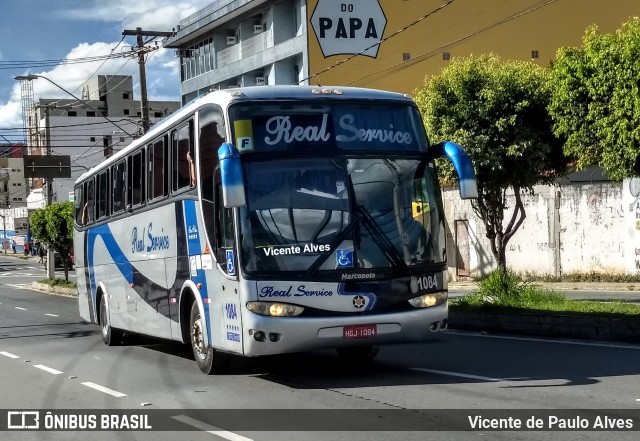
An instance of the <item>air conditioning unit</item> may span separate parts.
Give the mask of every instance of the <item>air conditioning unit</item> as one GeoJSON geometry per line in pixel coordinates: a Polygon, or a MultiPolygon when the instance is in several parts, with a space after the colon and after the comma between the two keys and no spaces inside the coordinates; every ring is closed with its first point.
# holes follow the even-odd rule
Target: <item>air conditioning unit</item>
{"type": "Polygon", "coordinates": [[[255,84],[259,86],[264,85],[265,83],[265,78],[262,76],[257,76],[255,79],[255,84]]]}
{"type": "Polygon", "coordinates": [[[236,37],[234,36],[228,36],[227,35],[226,40],[227,45],[231,45],[236,44],[236,37]]]}
{"type": "Polygon", "coordinates": [[[253,30],[254,34],[259,34],[263,32],[263,26],[260,24],[258,24],[253,26],[253,30]]]}
{"type": "Polygon", "coordinates": [[[179,50],[175,50],[174,55],[176,58],[181,57],[186,58],[190,58],[194,56],[194,52],[196,52],[192,49],[181,49],[179,50]]]}

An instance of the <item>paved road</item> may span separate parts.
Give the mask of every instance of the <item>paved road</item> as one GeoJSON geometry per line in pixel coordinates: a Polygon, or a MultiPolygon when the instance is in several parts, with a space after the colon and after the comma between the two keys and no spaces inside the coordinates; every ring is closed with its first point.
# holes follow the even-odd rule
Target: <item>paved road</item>
{"type": "MultiPolygon", "coordinates": [[[[181,345],[140,338],[123,347],[105,347],[95,326],[86,324],[78,318],[75,298],[49,295],[5,284],[0,278],[0,384],[4,409],[165,409],[176,428],[189,427],[192,432],[99,432],[88,434],[69,432],[6,432],[1,434],[3,440],[77,439],[87,436],[94,440],[278,440],[474,440],[478,439],[521,440],[553,439],[564,440],[637,440],[639,432],[553,432],[395,432],[337,431],[258,432],[238,427],[222,433],[206,422],[213,409],[252,409],[240,414],[248,422],[263,412],[275,412],[274,425],[301,423],[312,425],[327,417],[328,409],[369,409],[360,423],[376,425],[378,417],[373,409],[412,410],[427,418],[438,409],[461,409],[462,415],[488,413],[487,409],[497,409],[499,414],[507,416],[515,409],[640,409],[640,345],[618,345],[450,332],[440,343],[384,347],[370,367],[347,366],[330,351],[246,360],[234,360],[231,374],[206,377],[198,371],[188,349],[181,345]],[[210,409],[195,419],[190,409],[210,409]],[[285,409],[309,409],[310,414],[291,413],[285,409]]],[[[450,421],[441,422],[446,430],[450,421]]]]}
{"type": "MultiPolygon", "coordinates": [[[[39,257],[30,257],[26,259],[22,258],[19,254],[15,255],[10,254],[6,255],[0,254],[0,285],[10,285],[16,287],[23,287],[29,285],[34,281],[42,280],[47,278],[46,269],[42,263],[38,263],[39,257]]],[[[69,281],[75,284],[75,270],[69,270],[69,281]]],[[[64,279],[64,273],[62,269],[56,269],[56,278],[64,279]]]]}

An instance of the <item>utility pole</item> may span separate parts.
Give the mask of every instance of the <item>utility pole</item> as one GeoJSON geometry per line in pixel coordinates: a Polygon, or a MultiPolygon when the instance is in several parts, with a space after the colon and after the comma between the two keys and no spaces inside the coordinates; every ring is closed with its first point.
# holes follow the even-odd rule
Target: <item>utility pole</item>
{"type": "Polygon", "coordinates": [[[141,96],[141,108],[143,132],[145,133],[149,130],[150,126],[149,107],[148,103],[146,79],[145,60],[145,54],[143,36],[156,37],[170,37],[174,35],[174,32],[150,31],[144,31],[139,26],[134,30],[124,30],[122,34],[124,36],[128,36],[135,35],[137,39],[137,49],[139,69],[141,96]]]}
{"type": "MultiPolygon", "coordinates": [[[[50,118],[50,110],[52,106],[51,104],[44,104],[45,116],[45,126],[46,148],[46,156],[51,156],[51,141],[50,118]]],[[[49,246],[47,262],[47,277],[51,280],[55,280],[55,250],[49,246]]],[[[46,206],[50,206],[53,202],[53,178],[48,177],[46,181],[47,192],[46,199],[46,206]]]]}
{"type": "Polygon", "coordinates": [[[2,247],[4,251],[4,254],[7,254],[7,250],[6,233],[6,216],[4,215],[0,215],[1,219],[2,217],[3,225],[3,230],[2,247]]]}
{"type": "MultiPolygon", "coordinates": [[[[45,126],[46,148],[46,156],[51,156],[51,142],[50,119],[50,111],[51,107],[50,103],[43,106],[45,111],[45,126]]],[[[47,207],[53,203],[53,179],[48,177],[46,182],[47,190],[47,207]]]]}

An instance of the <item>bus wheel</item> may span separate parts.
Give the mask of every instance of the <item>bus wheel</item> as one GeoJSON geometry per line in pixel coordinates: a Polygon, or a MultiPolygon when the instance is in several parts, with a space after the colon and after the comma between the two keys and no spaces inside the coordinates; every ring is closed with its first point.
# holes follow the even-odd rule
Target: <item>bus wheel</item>
{"type": "Polygon", "coordinates": [[[200,370],[204,373],[208,375],[215,373],[220,373],[222,370],[221,359],[223,354],[218,353],[211,347],[205,347],[204,332],[206,332],[197,302],[193,302],[190,317],[190,338],[192,350],[197,364],[200,370]]]}
{"type": "Polygon", "coordinates": [[[378,353],[379,349],[380,348],[369,345],[365,346],[347,347],[336,348],[339,357],[348,362],[353,363],[365,363],[373,360],[378,353]]]}
{"type": "Polygon", "coordinates": [[[108,346],[115,346],[119,344],[121,340],[122,334],[120,330],[111,327],[109,316],[106,303],[105,296],[103,295],[100,302],[100,321],[102,337],[104,343],[108,346]]]}

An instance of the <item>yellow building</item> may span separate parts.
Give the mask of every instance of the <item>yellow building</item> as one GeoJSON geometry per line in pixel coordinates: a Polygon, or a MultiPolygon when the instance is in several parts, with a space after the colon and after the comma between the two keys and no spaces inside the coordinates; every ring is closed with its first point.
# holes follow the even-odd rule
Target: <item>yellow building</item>
{"type": "Polygon", "coordinates": [[[165,47],[175,49],[181,68],[181,94],[183,103],[211,90],[231,87],[281,84],[344,85],[386,89],[410,94],[424,83],[425,76],[437,74],[455,57],[495,53],[506,59],[532,60],[545,67],[555,58],[558,47],[579,45],[588,26],[596,24],[602,32],[613,33],[631,17],[640,13],[640,0],[235,0],[215,0],[211,4],[178,23],[175,34],[164,42],[165,47]]]}
{"type": "Polygon", "coordinates": [[[372,0],[307,0],[309,72],[308,84],[361,86],[410,93],[423,84],[426,75],[438,74],[454,57],[494,53],[505,59],[531,60],[546,67],[555,57],[558,48],[564,46],[580,46],[586,27],[596,23],[601,32],[613,33],[627,20],[640,12],[640,0],[372,0]],[[368,47],[368,55],[355,55],[368,47]]]}

